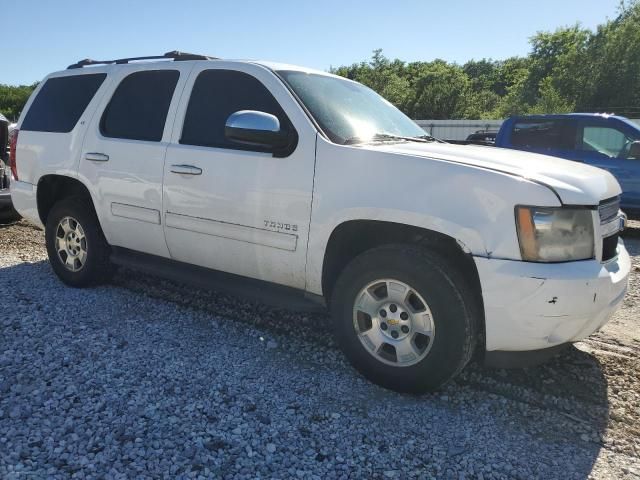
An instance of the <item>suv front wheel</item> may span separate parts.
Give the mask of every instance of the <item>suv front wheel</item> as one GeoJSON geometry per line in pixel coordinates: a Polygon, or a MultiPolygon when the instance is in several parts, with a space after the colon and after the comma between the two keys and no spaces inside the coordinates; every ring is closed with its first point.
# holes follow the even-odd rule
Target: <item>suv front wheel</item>
{"type": "Polygon", "coordinates": [[[109,259],[110,253],[110,248],[105,239],[92,206],[87,200],[79,197],[70,197],[62,200],[55,204],[47,218],[45,233],[47,251],[52,268],[57,275],[65,284],[75,287],[85,287],[99,284],[109,280],[113,273],[114,268],[109,259]]]}
{"type": "Polygon", "coordinates": [[[387,388],[407,392],[423,392],[437,389],[460,372],[472,356],[475,339],[475,333],[472,304],[473,298],[462,275],[433,252],[415,246],[389,245],[367,251],[350,262],[341,274],[334,288],[331,303],[336,338],[349,360],[365,377],[387,388]]]}

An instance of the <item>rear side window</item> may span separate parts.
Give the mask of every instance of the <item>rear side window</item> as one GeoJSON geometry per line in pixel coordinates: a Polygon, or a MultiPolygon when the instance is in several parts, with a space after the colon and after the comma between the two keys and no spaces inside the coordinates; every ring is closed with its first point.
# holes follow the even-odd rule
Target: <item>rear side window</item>
{"type": "Polygon", "coordinates": [[[115,91],[103,114],[100,125],[101,133],[106,137],[150,141],[161,141],[168,111],[179,76],[179,72],[175,70],[153,70],[133,73],[124,78],[115,91]]]}
{"type": "Polygon", "coordinates": [[[282,129],[293,128],[284,112],[276,100],[263,84],[253,76],[242,72],[216,69],[202,71],[196,79],[189,102],[186,114],[180,143],[184,144],[244,150],[263,151],[260,147],[248,146],[228,141],[225,137],[225,124],[230,115],[241,110],[254,110],[268,113],[278,117],[282,129]]]}
{"type": "Polygon", "coordinates": [[[99,73],[50,78],[45,82],[32,103],[21,125],[21,130],[30,131],[65,133],[70,132],[74,127],[106,77],[105,73],[99,73]]]}
{"type": "Polygon", "coordinates": [[[552,149],[574,149],[576,142],[576,127],[572,122],[561,120],[536,120],[532,121],[527,121],[517,122],[514,126],[511,136],[511,146],[531,148],[552,149]]]}

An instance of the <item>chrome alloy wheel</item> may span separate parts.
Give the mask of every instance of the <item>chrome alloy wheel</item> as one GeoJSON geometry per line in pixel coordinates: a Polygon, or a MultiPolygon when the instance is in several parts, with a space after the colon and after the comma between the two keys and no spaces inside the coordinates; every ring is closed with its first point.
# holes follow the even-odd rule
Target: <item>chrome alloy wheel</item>
{"type": "Polygon", "coordinates": [[[67,270],[74,272],[81,270],[86,262],[87,254],[87,240],[83,228],[77,220],[71,217],[67,216],[60,221],[56,229],[55,240],[55,249],[60,260],[67,270]]]}
{"type": "Polygon", "coordinates": [[[435,327],[430,310],[425,300],[411,287],[405,283],[394,279],[381,279],[370,283],[360,291],[356,298],[353,310],[353,325],[360,341],[367,351],[377,359],[387,364],[400,367],[411,366],[425,358],[432,346],[435,333],[435,327]]]}

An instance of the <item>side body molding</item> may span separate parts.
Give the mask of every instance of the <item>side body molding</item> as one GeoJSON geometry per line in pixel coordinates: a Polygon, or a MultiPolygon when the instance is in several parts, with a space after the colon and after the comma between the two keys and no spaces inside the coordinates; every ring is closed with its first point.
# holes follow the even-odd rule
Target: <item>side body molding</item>
{"type": "Polygon", "coordinates": [[[190,231],[255,244],[288,251],[296,251],[298,236],[297,235],[263,229],[220,221],[167,212],[165,220],[166,227],[190,231]]]}

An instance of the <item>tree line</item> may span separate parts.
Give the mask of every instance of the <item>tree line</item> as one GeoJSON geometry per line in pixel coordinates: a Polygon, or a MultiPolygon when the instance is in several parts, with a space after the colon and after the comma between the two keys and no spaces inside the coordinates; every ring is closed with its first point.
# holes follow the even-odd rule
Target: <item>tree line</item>
{"type": "MultiPolygon", "coordinates": [[[[487,59],[469,61],[462,65],[439,59],[428,62],[409,62],[387,59],[381,50],[375,50],[370,61],[332,68],[331,72],[363,83],[378,92],[414,119],[497,119],[516,114],[582,112],[601,112],[614,113],[632,118],[640,118],[640,0],[623,0],[615,19],[609,20],[592,30],[576,26],[560,28],[553,32],[540,32],[530,39],[531,49],[528,55],[499,60],[487,59]]],[[[15,121],[35,86],[10,86],[0,84],[0,113],[15,121]]]]}
{"type": "Polygon", "coordinates": [[[582,112],[607,112],[640,119],[640,1],[632,0],[620,4],[617,17],[600,25],[594,31],[576,26],[560,28],[553,32],[540,32],[530,39],[531,51],[527,56],[496,60],[489,59],[473,60],[461,65],[438,59],[430,62],[405,62],[399,59],[391,60],[385,57],[381,50],[375,50],[370,61],[330,69],[334,73],[357,81],[373,88],[413,119],[498,119],[517,114],[582,112]]]}
{"type": "Polygon", "coordinates": [[[8,120],[16,122],[33,89],[38,85],[37,83],[27,86],[12,86],[0,84],[0,114],[3,114],[8,120]]]}

